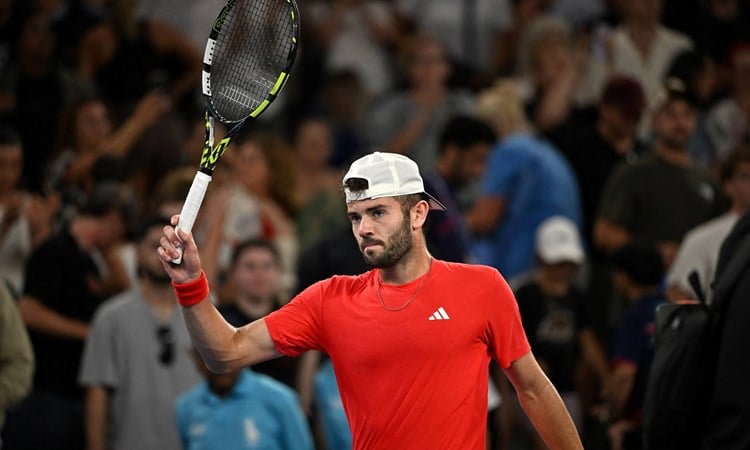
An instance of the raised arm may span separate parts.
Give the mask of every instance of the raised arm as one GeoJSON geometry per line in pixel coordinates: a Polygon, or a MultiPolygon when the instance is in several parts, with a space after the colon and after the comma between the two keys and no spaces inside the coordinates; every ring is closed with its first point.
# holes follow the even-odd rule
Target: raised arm
{"type": "Polygon", "coordinates": [[[504,372],[515,388],[520,404],[548,447],[553,450],[560,449],[583,449],[577,430],[559,394],[539,366],[531,352],[530,352],[512,363],[504,372]]]}
{"type": "MultiPolygon", "coordinates": [[[[171,278],[180,299],[180,292],[189,289],[201,297],[199,302],[190,306],[182,305],[183,316],[194,345],[203,358],[210,370],[217,373],[223,373],[238,369],[257,362],[281,356],[276,350],[263,318],[237,329],[227,323],[208,298],[208,286],[201,268],[200,256],[192,234],[180,230],[179,240],[173,226],[166,226],[157,251],[167,273],[171,278]],[[179,256],[176,246],[183,246],[183,259],[181,265],[175,265],[170,262],[179,256]]],[[[172,217],[172,225],[177,225],[179,216],[172,217]]]]}

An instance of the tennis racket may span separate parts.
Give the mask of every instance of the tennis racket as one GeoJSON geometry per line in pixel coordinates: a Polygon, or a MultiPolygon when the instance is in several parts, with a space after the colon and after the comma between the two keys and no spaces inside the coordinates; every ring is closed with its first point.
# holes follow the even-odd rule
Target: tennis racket
{"type": "MultiPolygon", "coordinates": [[[[285,86],[297,52],[300,28],[299,12],[295,0],[228,0],[213,25],[205,48],[202,75],[202,90],[206,113],[206,137],[199,167],[184,204],[176,228],[190,232],[193,226],[217,163],[232,140],[248,120],[256,118],[265,111],[285,86]],[[229,131],[214,147],[214,120],[224,124],[229,131]]],[[[176,264],[181,263],[181,257],[171,261],[176,264]]]]}

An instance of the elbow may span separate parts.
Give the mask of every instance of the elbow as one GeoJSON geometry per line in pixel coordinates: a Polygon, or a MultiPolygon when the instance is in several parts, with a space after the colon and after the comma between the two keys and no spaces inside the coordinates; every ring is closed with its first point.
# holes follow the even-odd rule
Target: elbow
{"type": "Polygon", "coordinates": [[[214,360],[204,359],[205,364],[209,371],[215,374],[227,374],[232,372],[232,366],[226,362],[214,360]]]}
{"type": "Polygon", "coordinates": [[[233,345],[222,348],[207,348],[195,347],[198,353],[209,371],[216,374],[226,374],[240,369],[248,365],[248,361],[243,356],[239,348],[233,345]]]}
{"type": "Polygon", "coordinates": [[[243,368],[244,364],[238,359],[221,358],[214,356],[209,357],[205,356],[201,356],[208,370],[215,374],[227,374],[243,368]]]}

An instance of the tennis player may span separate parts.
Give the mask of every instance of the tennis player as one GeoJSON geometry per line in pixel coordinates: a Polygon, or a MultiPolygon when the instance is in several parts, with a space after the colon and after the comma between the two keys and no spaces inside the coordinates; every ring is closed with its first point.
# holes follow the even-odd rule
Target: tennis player
{"type": "Polygon", "coordinates": [[[166,226],[158,252],[183,308],[184,317],[195,345],[212,371],[225,372],[282,355],[296,356],[312,348],[328,353],[333,363],[356,450],[372,449],[485,449],[489,358],[496,359],[515,388],[521,405],[548,446],[553,449],[582,449],[578,433],[558,394],[533,357],[522,326],[514,295],[500,274],[493,268],[434,260],[426,247],[422,229],[430,209],[445,209],[441,203],[425,192],[417,164],[403,155],[374,152],[354,161],[343,180],[349,220],[364,258],[373,269],[359,276],[335,276],[310,286],[281,309],[238,329],[229,325],[207,299],[209,288],[192,235],[166,226]],[[184,243],[184,260],[178,267],[169,262],[177,256],[180,241],[184,243]]]}

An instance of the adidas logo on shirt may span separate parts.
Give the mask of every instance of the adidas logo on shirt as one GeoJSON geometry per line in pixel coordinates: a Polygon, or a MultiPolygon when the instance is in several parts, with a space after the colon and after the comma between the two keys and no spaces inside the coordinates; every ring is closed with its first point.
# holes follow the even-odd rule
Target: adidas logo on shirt
{"type": "Polygon", "coordinates": [[[443,307],[439,307],[428,319],[429,320],[449,320],[450,318],[446,312],[443,307]]]}

